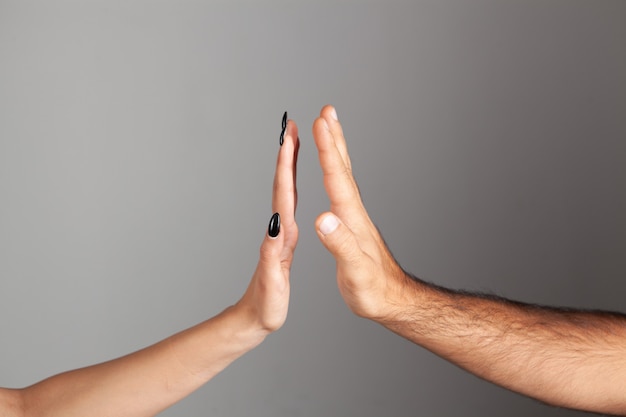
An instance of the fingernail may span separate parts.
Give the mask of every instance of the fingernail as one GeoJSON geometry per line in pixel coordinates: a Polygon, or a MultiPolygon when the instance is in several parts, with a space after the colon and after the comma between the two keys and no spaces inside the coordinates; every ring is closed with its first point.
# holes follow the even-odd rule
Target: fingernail
{"type": "Polygon", "coordinates": [[[271,218],[269,223],[268,230],[268,235],[272,238],[276,238],[278,235],[280,231],[280,217],[279,213],[274,213],[271,218]]]}
{"type": "Polygon", "coordinates": [[[327,215],[322,221],[320,224],[319,228],[320,232],[324,235],[327,235],[335,231],[339,225],[339,221],[338,218],[333,215],[327,215]]]}
{"type": "Polygon", "coordinates": [[[284,142],[284,135],[287,125],[287,119],[288,121],[287,115],[287,111],[285,111],[283,115],[282,122],[282,129],[279,140],[280,146],[282,146],[284,142]]]}
{"type": "Polygon", "coordinates": [[[335,108],[333,106],[331,113],[331,117],[336,121],[338,121],[338,118],[337,113],[335,108]]]}

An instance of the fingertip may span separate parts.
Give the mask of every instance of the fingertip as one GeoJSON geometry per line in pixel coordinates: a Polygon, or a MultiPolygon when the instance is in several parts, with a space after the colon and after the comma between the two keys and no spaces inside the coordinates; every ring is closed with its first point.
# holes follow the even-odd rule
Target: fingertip
{"type": "Polygon", "coordinates": [[[319,227],[319,231],[325,236],[330,234],[334,232],[338,227],[340,223],[339,219],[335,215],[330,214],[325,216],[320,223],[319,227]]]}
{"type": "Polygon", "coordinates": [[[318,231],[322,236],[326,236],[332,233],[340,226],[341,220],[336,216],[332,213],[329,212],[321,214],[317,219],[316,222],[316,227],[318,231]]]}
{"type": "Polygon", "coordinates": [[[337,112],[334,106],[330,105],[325,105],[320,112],[320,117],[326,120],[328,125],[333,127],[337,122],[338,124],[338,119],[337,112]]]}
{"type": "Polygon", "coordinates": [[[283,138],[283,142],[279,150],[279,157],[284,151],[284,155],[287,155],[292,152],[293,149],[292,149],[295,145],[293,137],[291,133],[286,131],[283,138]]]}
{"type": "Polygon", "coordinates": [[[287,121],[287,125],[285,133],[286,136],[289,135],[295,138],[296,137],[298,136],[298,127],[296,123],[292,118],[287,121]]]}
{"type": "Polygon", "coordinates": [[[337,121],[336,114],[337,114],[335,109],[334,106],[330,105],[331,104],[327,104],[322,107],[322,108],[320,112],[320,116],[326,118],[326,117],[333,118],[337,121]]]}
{"type": "Polygon", "coordinates": [[[297,151],[299,147],[299,138],[298,129],[296,124],[293,120],[289,119],[283,138],[283,142],[279,150],[279,161],[285,161],[290,164],[292,159],[291,155],[294,155],[297,151]]]}

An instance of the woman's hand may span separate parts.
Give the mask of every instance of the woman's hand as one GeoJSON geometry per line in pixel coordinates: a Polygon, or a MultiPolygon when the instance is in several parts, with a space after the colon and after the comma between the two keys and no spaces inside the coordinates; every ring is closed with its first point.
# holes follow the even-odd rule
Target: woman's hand
{"type": "Polygon", "coordinates": [[[295,219],[295,211],[297,203],[296,174],[296,168],[299,145],[297,124],[290,119],[282,136],[283,143],[279,150],[273,187],[272,208],[273,214],[268,229],[260,249],[260,257],[256,270],[244,295],[233,308],[242,311],[254,326],[264,335],[273,332],[282,326],[285,321],[288,309],[290,287],[289,282],[289,276],[294,252],[298,238],[298,229],[295,219]]]}
{"type": "Polygon", "coordinates": [[[258,345],[267,334],[279,328],[285,322],[289,298],[289,273],[298,235],[294,215],[296,204],[296,162],[298,150],[297,128],[295,122],[289,122],[282,136],[283,144],[279,152],[275,178],[272,204],[275,214],[261,247],[259,263],[248,288],[239,302],[216,316],[148,347],[123,357],[99,364],[59,374],[26,388],[18,390],[0,389],[0,416],[15,417],[102,416],[139,417],[153,416],[186,396],[210,379],[239,357],[258,345]]]}

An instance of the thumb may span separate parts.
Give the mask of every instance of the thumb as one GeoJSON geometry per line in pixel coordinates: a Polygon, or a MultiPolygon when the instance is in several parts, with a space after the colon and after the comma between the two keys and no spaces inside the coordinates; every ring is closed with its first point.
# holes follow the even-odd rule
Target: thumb
{"type": "Polygon", "coordinates": [[[260,249],[260,262],[267,265],[271,265],[276,263],[280,253],[282,245],[283,234],[281,233],[281,220],[279,212],[273,214],[270,220],[266,234],[260,249]]]}
{"type": "Polygon", "coordinates": [[[348,263],[353,266],[358,263],[362,253],[355,235],[337,216],[332,213],[329,212],[319,215],[316,221],[316,228],[319,239],[327,249],[335,258],[339,265],[348,263]]]}

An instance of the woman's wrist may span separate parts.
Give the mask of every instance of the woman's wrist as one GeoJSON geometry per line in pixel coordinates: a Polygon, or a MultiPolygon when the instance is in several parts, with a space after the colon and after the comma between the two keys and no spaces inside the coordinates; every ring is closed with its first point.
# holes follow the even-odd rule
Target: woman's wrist
{"type": "Polygon", "coordinates": [[[220,315],[229,324],[225,327],[225,331],[229,332],[229,337],[235,342],[248,350],[250,350],[262,343],[266,336],[272,332],[263,328],[254,311],[247,306],[241,303],[237,303],[226,308],[220,315]]]}
{"type": "Polygon", "coordinates": [[[256,347],[264,340],[267,333],[258,328],[240,305],[236,304],[225,309],[219,314],[208,320],[172,336],[166,340],[177,361],[190,373],[199,377],[201,381],[206,381],[225,367],[234,360],[256,347]]]}

